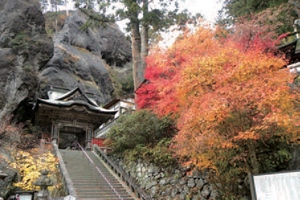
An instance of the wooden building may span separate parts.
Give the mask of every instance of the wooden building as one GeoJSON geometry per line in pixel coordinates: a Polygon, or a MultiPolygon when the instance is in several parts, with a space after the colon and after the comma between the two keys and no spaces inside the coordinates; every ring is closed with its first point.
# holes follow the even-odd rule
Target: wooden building
{"type": "Polygon", "coordinates": [[[121,99],[119,98],[115,98],[107,104],[103,106],[103,108],[116,111],[114,118],[102,124],[101,125],[98,129],[95,130],[95,135],[93,140],[93,144],[97,144],[100,147],[104,147],[103,143],[106,138],[106,135],[109,131],[112,126],[114,126],[114,125],[116,121],[121,115],[131,111],[135,111],[136,109],[134,98],[125,98],[121,99]]]}
{"type": "Polygon", "coordinates": [[[52,88],[48,92],[48,99],[44,99],[38,98],[34,106],[35,114],[34,124],[41,127],[46,130],[49,130],[49,137],[58,144],[60,144],[60,140],[63,134],[71,134],[77,137],[77,141],[81,146],[90,151],[94,132],[100,125],[111,119],[113,119],[117,111],[110,110],[99,107],[90,94],[85,93],[78,87],[70,91],[65,91],[60,88],[52,88]]]}
{"type": "Polygon", "coordinates": [[[293,25],[294,27],[294,32],[281,35],[278,39],[279,39],[279,43],[277,44],[277,48],[281,51],[285,53],[286,56],[289,61],[289,64],[292,64],[300,62],[300,20],[298,19],[296,20],[295,20],[293,25]]]}

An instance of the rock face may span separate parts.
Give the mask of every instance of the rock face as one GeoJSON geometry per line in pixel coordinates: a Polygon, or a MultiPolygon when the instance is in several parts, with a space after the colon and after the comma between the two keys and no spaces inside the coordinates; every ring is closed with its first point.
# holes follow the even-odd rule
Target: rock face
{"type": "Polygon", "coordinates": [[[38,85],[38,70],[44,65],[45,65],[52,56],[53,50],[53,44],[50,38],[47,37],[45,30],[44,18],[40,9],[39,0],[29,0],[25,1],[17,0],[1,0],[0,7],[0,120],[5,114],[12,113],[17,108],[22,101],[32,101],[35,97],[38,85]]]}
{"type": "Polygon", "coordinates": [[[83,28],[89,18],[85,14],[80,11],[75,11],[65,22],[65,24],[61,31],[56,34],[54,38],[54,54],[50,61],[42,68],[40,73],[41,87],[41,96],[44,96],[50,85],[65,88],[72,89],[78,85],[83,87],[87,92],[94,93],[96,100],[101,104],[106,103],[112,98],[113,86],[108,71],[107,64],[119,66],[122,66],[131,60],[131,52],[130,43],[116,25],[108,25],[107,27],[97,26],[83,28]]]}
{"type": "Polygon", "coordinates": [[[8,167],[8,165],[7,161],[11,162],[12,160],[9,152],[2,148],[0,150],[0,171],[8,176],[6,178],[0,179],[0,197],[2,197],[5,199],[7,198],[10,193],[11,187],[10,189],[11,185],[12,185],[17,173],[13,170],[8,167]]]}
{"type": "Polygon", "coordinates": [[[54,36],[53,40],[46,35],[45,28],[45,19],[40,9],[39,0],[2,0],[0,4],[0,120],[4,115],[18,112],[21,107],[26,107],[25,110],[29,110],[28,102],[33,102],[38,97],[46,97],[46,93],[50,86],[55,86],[70,89],[78,86],[82,86],[86,92],[94,93],[96,99],[99,104],[107,103],[112,97],[112,93],[114,89],[108,71],[109,65],[120,67],[131,61],[131,48],[130,43],[116,25],[112,24],[105,27],[96,26],[90,27],[84,26],[89,18],[82,11],[77,11],[71,14],[61,31],[54,36]]]}

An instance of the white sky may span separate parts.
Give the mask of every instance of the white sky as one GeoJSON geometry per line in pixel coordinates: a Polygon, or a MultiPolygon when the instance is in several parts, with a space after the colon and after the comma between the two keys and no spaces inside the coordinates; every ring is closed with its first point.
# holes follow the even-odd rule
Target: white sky
{"type": "MultiPolygon", "coordinates": [[[[180,5],[183,5],[179,8],[186,9],[193,14],[199,13],[203,15],[206,21],[203,23],[212,27],[214,27],[213,26],[218,14],[218,12],[222,7],[222,2],[225,0],[184,0],[186,1],[180,5]]],[[[169,30],[171,31],[169,32],[160,33],[163,39],[157,44],[162,48],[167,48],[174,43],[174,42],[178,36],[182,34],[182,31],[177,29],[176,27],[172,28],[172,26],[169,30]]],[[[187,26],[192,30],[194,29],[193,25],[189,24],[187,26]]]]}
{"type": "MultiPolygon", "coordinates": [[[[215,21],[218,14],[218,11],[222,8],[222,4],[224,0],[183,0],[183,2],[180,2],[180,8],[183,9],[181,10],[186,9],[193,14],[199,13],[202,14],[209,24],[213,24],[215,21]]],[[[121,30],[125,30],[125,22],[120,22],[118,23],[119,25],[121,30]]]]}
{"type": "MultiPolygon", "coordinates": [[[[182,0],[184,1],[180,2],[180,8],[185,9],[194,14],[197,13],[201,13],[208,21],[213,22],[217,16],[219,10],[221,9],[223,0],[182,0]]],[[[59,6],[59,10],[65,10],[66,8],[67,7],[70,9],[72,9],[74,5],[74,0],[68,0],[67,2],[67,6],[61,6],[59,6]]],[[[49,2],[50,4],[50,0],[48,0],[49,2]]],[[[51,9],[50,7],[49,10],[51,9]]]]}
{"type": "Polygon", "coordinates": [[[211,22],[214,22],[217,16],[219,10],[221,9],[223,0],[185,0],[184,6],[185,6],[187,10],[188,10],[192,13],[201,13],[203,16],[204,14],[205,19],[211,22]]]}
{"type": "MultiPolygon", "coordinates": [[[[180,8],[182,9],[186,9],[193,14],[200,13],[201,13],[208,22],[209,24],[213,24],[217,16],[219,10],[221,9],[223,0],[182,0],[180,3],[180,8]]],[[[74,8],[74,0],[67,0],[67,5],[63,6],[59,6],[58,10],[64,10],[67,8],[71,10],[74,8]]],[[[124,31],[125,33],[125,22],[119,22],[120,29],[124,31]]],[[[48,9],[51,10],[50,6],[48,9]]],[[[50,0],[47,1],[50,3],[50,0]]]]}

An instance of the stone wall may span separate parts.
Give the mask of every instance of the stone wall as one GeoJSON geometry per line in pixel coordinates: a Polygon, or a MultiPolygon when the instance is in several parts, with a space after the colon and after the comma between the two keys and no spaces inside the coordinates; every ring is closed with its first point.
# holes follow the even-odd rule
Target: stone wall
{"type": "Polygon", "coordinates": [[[146,164],[139,160],[138,162],[132,162],[128,164],[124,164],[121,159],[113,159],[115,163],[117,163],[119,167],[123,168],[126,173],[135,179],[140,186],[154,199],[159,200],[212,200],[216,199],[217,195],[216,189],[215,191],[212,185],[207,181],[208,177],[207,173],[196,171],[191,172],[189,168],[180,167],[170,170],[166,170],[153,165],[154,164],[146,164]]]}

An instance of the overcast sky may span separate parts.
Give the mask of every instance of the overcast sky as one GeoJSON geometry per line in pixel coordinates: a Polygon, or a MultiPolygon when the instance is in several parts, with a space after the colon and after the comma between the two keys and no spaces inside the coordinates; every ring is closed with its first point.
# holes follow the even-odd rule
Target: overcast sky
{"type": "MultiPolygon", "coordinates": [[[[184,2],[180,2],[180,7],[182,10],[186,9],[190,12],[194,14],[199,13],[201,13],[207,21],[211,24],[213,24],[215,21],[218,14],[218,11],[221,9],[223,0],[184,0],[184,2]]],[[[121,29],[121,30],[125,30],[125,23],[123,22],[119,22],[121,23],[118,23],[121,29]]]]}
{"type": "Polygon", "coordinates": [[[211,22],[214,22],[217,16],[219,10],[221,9],[223,0],[185,0],[185,3],[183,3],[183,6],[188,10],[193,13],[201,13],[205,18],[206,19],[211,22]]]}
{"type": "MultiPolygon", "coordinates": [[[[195,14],[195,13],[199,13],[203,14],[206,19],[210,21],[214,21],[217,16],[218,10],[220,10],[222,6],[222,2],[225,0],[182,0],[184,1],[180,3],[181,7],[180,5],[181,8],[186,9],[195,14]]],[[[74,5],[74,0],[68,0],[67,2],[69,10],[70,8],[71,10],[74,5]]],[[[66,9],[66,7],[64,6],[59,6],[59,10],[62,9],[66,9]]],[[[50,10],[51,8],[49,7],[48,9],[50,10]]],[[[48,0],[49,2],[50,5],[50,0],[48,0]]]]}
{"type": "MultiPolygon", "coordinates": [[[[208,22],[213,23],[215,20],[217,16],[219,10],[221,9],[223,0],[183,0],[183,2],[180,2],[180,8],[185,9],[194,14],[197,13],[201,13],[208,22]]],[[[72,10],[72,9],[74,5],[74,0],[68,0],[67,7],[72,10]]],[[[125,27],[125,24],[123,23],[118,23],[122,31],[125,27]]],[[[59,10],[65,10],[66,8],[66,6],[59,6],[59,10]]],[[[50,10],[51,8],[49,7],[48,9],[50,10]]],[[[50,5],[50,0],[48,0],[49,2],[50,5]]]]}

